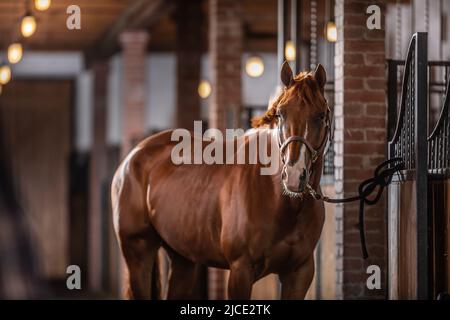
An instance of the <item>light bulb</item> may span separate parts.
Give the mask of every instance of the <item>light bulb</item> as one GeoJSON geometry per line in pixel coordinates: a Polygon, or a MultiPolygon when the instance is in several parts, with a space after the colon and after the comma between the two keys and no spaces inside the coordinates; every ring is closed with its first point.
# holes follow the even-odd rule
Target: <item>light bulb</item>
{"type": "Polygon", "coordinates": [[[335,22],[330,21],[330,22],[327,23],[326,28],[326,37],[329,42],[336,42],[337,40],[337,30],[335,22]]]}
{"type": "Polygon", "coordinates": [[[12,64],[18,63],[22,58],[23,53],[23,49],[21,44],[19,43],[12,43],[8,48],[8,61],[12,64]]]}
{"type": "Polygon", "coordinates": [[[21,31],[23,36],[25,37],[29,37],[33,35],[35,33],[36,29],[36,20],[34,16],[27,14],[27,15],[23,17],[21,24],[21,31]]]}
{"type": "Polygon", "coordinates": [[[296,57],[296,49],[293,42],[291,41],[287,41],[285,47],[285,56],[286,60],[290,61],[294,61],[296,57]]]}
{"type": "Polygon", "coordinates": [[[247,74],[251,77],[258,77],[262,75],[264,71],[264,65],[263,61],[260,57],[256,56],[252,56],[247,60],[245,68],[247,74]]]}
{"type": "Polygon", "coordinates": [[[11,68],[7,65],[4,65],[0,66],[0,84],[3,85],[7,84],[11,79],[11,68]]]}
{"type": "Polygon", "coordinates": [[[201,98],[204,99],[208,98],[210,96],[212,89],[210,83],[206,80],[202,80],[199,85],[198,88],[198,93],[201,98]]]}
{"type": "Polygon", "coordinates": [[[35,8],[40,11],[44,11],[48,9],[49,8],[51,4],[51,0],[35,0],[35,8]]]}

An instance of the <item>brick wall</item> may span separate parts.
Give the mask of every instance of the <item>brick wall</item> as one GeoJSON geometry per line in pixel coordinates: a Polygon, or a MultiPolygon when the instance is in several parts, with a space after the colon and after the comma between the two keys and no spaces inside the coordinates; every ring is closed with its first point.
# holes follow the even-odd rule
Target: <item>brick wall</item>
{"type": "Polygon", "coordinates": [[[240,1],[230,0],[209,0],[209,54],[210,58],[212,90],[211,103],[209,107],[209,121],[210,127],[218,128],[222,130],[228,127],[237,127],[239,124],[239,119],[241,103],[241,62],[243,41],[242,12],[242,6],[240,1]]]}
{"type": "MultiPolygon", "coordinates": [[[[335,142],[335,163],[336,193],[344,197],[354,195],[361,181],[372,176],[374,167],[385,159],[386,137],[385,123],[386,119],[386,96],[384,8],[384,1],[362,0],[336,0],[335,12],[338,31],[338,40],[336,44],[335,65],[336,80],[335,85],[335,117],[336,121],[335,142]],[[366,7],[375,4],[380,5],[382,17],[382,30],[369,30],[366,26],[366,20],[369,16],[366,12],[366,7]]],[[[387,292],[385,274],[387,265],[386,260],[386,237],[385,198],[383,197],[377,206],[366,207],[366,230],[369,259],[365,262],[362,257],[358,228],[358,202],[336,206],[336,260],[337,276],[336,285],[338,298],[350,299],[369,298],[383,298],[387,292]],[[372,264],[378,264],[382,271],[382,290],[368,290],[366,286],[366,267],[372,264]]]]}
{"type": "MultiPolygon", "coordinates": [[[[240,1],[230,0],[209,0],[209,51],[212,89],[211,100],[209,107],[209,127],[217,128],[224,131],[227,128],[238,127],[239,123],[241,104],[241,62],[243,41],[242,12],[242,6],[240,1]]],[[[222,299],[226,298],[226,289],[227,275],[226,271],[219,269],[209,268],[208,291],[209,299],[222,299]]]]}
{"type": "Polygon", "coordinates": [[[144,31],[126,31],[120,35],[120,42],[122,47],[123,63],[123,94],[122,125],[122,149],[125,153],[130,150],[135,143],[142,139],[145,133],[145,107],[146,103],[145,99],[146,81],[145,77],[146,73],[146,56],[149,37],[148,33],[144,31]]]}
{"type": "Polygon", "coordinates": [[[201,4],[202,0],[184,0],[179,2],[176,15],[177,31],[177,110],[176,114],[177,118],[177,127],[182,128],[193,129],[193,121],[200,120],[200,98],[197,91],[200,80],[201,60],[203,45],[202,29],[203,19],[201,4]]]}

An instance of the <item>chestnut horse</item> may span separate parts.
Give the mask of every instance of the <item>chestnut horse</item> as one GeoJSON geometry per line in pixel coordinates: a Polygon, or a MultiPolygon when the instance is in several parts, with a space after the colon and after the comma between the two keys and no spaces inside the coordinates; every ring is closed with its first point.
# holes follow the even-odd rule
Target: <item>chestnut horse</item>
{"type": "MultiPolygon", "coordinates": [[[[166,249],[171,259],[171,268],[168,292],[168,299],[199,298],[198,271],[203,266],[229,269],[228,296],[232,299],[250,299],[253,283],[272,272],[278,274],[282,285],[281,298],[286,299],[303,299],[312,281],[314,272],[314,249],[320,236],[324,221],[324,207],[322,202],[314,201],[308,190],[318,190],[322,172],[324,146],[328,140],[329,122],[329,109],[323,93],[326,77],[325,69],[319,64],[314,72],[300,74],[294,77],[286,61],[282,66],[281,79],[286,88],[262,117],[252,121],[257,130],[277,137],[277,155],[283,164],[274,175],[260,175],[260,164],[211,165],[175,164],[171,161],[171,151],[177,142],[171,141],[171,131],[165,131],[147,138],[129,153],[115,173],[112,185],[112,204],[115,229],[126,264],[129,277],[128,296],[135,299],[152,298],[152,276],[158,250],[161,246],[166,249]]],[[[245,144],[249,142],[256,135],[245,135],[245,144]]]]}

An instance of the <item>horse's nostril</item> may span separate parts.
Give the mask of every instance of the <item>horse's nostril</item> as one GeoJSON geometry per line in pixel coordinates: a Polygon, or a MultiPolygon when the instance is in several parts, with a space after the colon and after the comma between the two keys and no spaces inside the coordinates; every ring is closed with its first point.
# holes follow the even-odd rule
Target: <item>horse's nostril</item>
{"type": "Polygon", "coordinates": [[[305,181],[307,177],[307,173],[306,170],[303,170],[299,178],[301,182],[304,182],[305,181]]]}

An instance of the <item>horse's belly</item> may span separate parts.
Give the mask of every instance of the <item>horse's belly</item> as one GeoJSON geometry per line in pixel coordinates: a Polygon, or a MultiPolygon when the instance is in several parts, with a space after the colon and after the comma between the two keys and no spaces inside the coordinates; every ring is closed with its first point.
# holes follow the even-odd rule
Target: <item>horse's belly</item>
{"type": "MultiPolygon", "coordinates": [[[[188,217],[189,213],[180,212],[178,215],[168,215],[163,218],[156,215],[152,221],[155,228],[167,246],[172,250],[186,258],[194,262],[206,265],[226,268],[226,261],[221,252],[218,239],[214,235],[214,227],[207,217],[201,221],[197,218],[188,217]]],[[[165,214],[164,210],[161,210],[161,215],[165,214]]]]}
{"type": "Polygon", "coordinates": [[[223,268],[227,267],[226,261],[221,251],[220,244],[220,220],[217,206],[218,196],[212,189],[208,193],[208,197],[205,197],[205,192],[200,192],[192,187],[188,189],[180,190],[169,195],[158,194],[158,196],[150,200],[150,219],[152,224],[163,240],[168,247],[177,253],[194,262],[223,268]]]}

